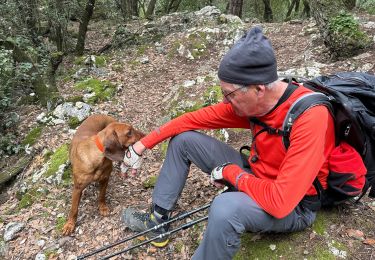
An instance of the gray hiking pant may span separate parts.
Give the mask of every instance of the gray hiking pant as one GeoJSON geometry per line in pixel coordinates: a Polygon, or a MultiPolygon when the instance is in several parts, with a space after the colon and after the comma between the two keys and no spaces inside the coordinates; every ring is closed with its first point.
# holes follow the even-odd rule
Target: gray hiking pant
{"type": "MultiPolygon", "coordinates": [[[[257,232],[291,232],[301,230],[311,225],[315,219],[316,213],[308,209],[298,206],[287,216],[281,219],[274,218],[259,207],[254,200],[243,192],[227,192],[219,195],[215,198],[210,208],[207,228],[205,232],[203,240],[191,259],[200,259],[204,260],[215,259],[232,259],[240,246],[240,236],[244,231],[257,232]]],[[[244,168],[244,163],[239,152],[235,150],[226,144],[199,132],[189,131],[176,136],[170,140],[166,158],[163,165],[153,193],[153,202],[159,206],[168,210],[172,210],[181,193],[186,181],[191,163],[193,163],[205,173],[210,173],[213,168],[226,162],[232,162],[244,168]]]]}

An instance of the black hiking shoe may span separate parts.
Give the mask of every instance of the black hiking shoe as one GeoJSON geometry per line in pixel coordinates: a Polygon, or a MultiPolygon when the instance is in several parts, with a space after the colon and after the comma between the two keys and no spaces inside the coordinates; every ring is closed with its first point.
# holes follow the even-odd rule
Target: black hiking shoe
{"type": "MultiPolygon", "coordinates": [[[[169,217],[165,216],[164,217],[158,213],[154,211],[150,214],[151,213],[144,213],[136,210],[132,208],[126,208],[123,212],[121,218],[125,225],[133,231],[137,232],[141,232],[152,228],[166,221],[168,221],[169,217]]],[[[158,229],[152,230],[144,235],[149,239],[153,238],[167,232],[169,228],[169,224],[168,224],[158,229]]],[[[168,236],[163,236],[162,238],[158,238],[150,243],[156,247],[163,247],[167,245],[169,241],[168,236]]]]}

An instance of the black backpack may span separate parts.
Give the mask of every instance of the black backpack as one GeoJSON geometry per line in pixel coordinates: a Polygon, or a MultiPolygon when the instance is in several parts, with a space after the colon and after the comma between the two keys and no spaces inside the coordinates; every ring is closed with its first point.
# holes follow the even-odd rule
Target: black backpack
{"type": "MultiPolygon", "coordinates": [[[[282,129],[274,129],[256,119],[250,119],[253,123],[261,125],[270,134],[278,134],[282,136],[283,143],[287,150],[289,146],[289,136],[294,122],[303,112],[312,107],[318,105],[324,105],[328,107],[334,117],[337,144],[342,141],[344,141],[353,147],[361,156],[367,169],[365,186],[362,191],[360,198],[370,189],[369,197],[375,198],[375,76],[370,74],[355,72],[342,72],[327,76],[320,76],[313,79],[302,82],[304,86],[314,91],[301,97],[294,102],[290,108],[284,120],[282,129]]],[[[314,185],[317,190],[322,202],[323,206],[341,203],[352,196],[340,193],[334,190],[329,188],[325,192],[316,178],[314,185]]]]}

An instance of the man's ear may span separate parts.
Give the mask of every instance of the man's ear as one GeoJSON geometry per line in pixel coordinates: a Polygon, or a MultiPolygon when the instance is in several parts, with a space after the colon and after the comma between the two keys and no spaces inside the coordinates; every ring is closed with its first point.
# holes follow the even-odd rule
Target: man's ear
{"type": "Polygon", "coordinates": [[[107,135],[105,140],[104,143],[104,153],[105,157],[113,161],[122,161],[125,155],[125,151],[123,147],[119,141],[116,131],[111,131],[111,133],[107,135]]]}
{"type": "Polygon", "coordinates": [[[257,96],[260,97],[264,96],[265,90],[266,89],[265,85],[256,85],[255,89],[256,93],[257,96]]]}

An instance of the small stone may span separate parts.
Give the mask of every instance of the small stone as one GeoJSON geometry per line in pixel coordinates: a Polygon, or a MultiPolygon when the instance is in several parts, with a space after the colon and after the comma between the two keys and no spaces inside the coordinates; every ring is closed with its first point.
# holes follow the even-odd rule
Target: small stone
{"type": "Polygon", "coordinates": [[[192,87],[194,85],[195,85],[196,82],[193,80],[187,80],[185,81],[184,81],[183,85],[185,88],[192,87]]]}
{"type": "Polygon", "coordinates": [[[4,239],[6,242],[11,240],[15,238],[17,233],[23,229],[24,227],[24,223],[21,223],[11,222],[7,224],[5,228],[4,239]]]}
{"type": "Polygon", "coordinates": [[[45,240],[39,240],[38,239],[37,244],[39,247],[43,247],[45,244],[45,240]]]}
{"type": "Polygon", "coordinates": [[[35,260],[45,260],[46,258],[46,256],[42,253],[38,253],[35,258],[35,260]]]}
{"type": "Polygon", "coordinates": [[[303,252],[304,255],[308,255],[309,253],[309,251],[305,250],[303,252]]]}

